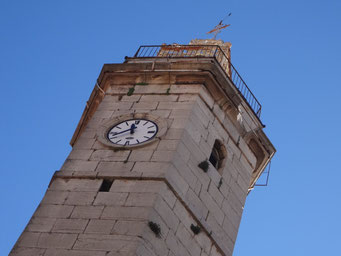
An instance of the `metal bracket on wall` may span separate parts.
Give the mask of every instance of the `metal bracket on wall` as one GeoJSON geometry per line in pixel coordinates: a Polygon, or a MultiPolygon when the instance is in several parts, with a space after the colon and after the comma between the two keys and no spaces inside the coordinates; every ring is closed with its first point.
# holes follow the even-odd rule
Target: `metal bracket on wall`
{"type": "Polygon", "coordinates": [[[268,184],[269,178],[271,167],[271,161],[269,161],[267,165],[264,169],[262,173],[259,177],[255,185],[256,186],[267,186],[268,184]]]}

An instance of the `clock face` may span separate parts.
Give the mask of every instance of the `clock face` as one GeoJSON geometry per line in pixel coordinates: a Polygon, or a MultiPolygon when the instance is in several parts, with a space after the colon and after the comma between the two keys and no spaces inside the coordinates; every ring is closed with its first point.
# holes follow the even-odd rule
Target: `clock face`
{"type": "Polygon", "coordinates": [[[148,141],[154,138],[158,132],[158,128],[157,124],[150,120],[145,119],[141,118],[132,119],[126,120],[114,125],[107,133],[107,137],[111,143],[121,146],[127,146],[138,145],[148,141]]]}

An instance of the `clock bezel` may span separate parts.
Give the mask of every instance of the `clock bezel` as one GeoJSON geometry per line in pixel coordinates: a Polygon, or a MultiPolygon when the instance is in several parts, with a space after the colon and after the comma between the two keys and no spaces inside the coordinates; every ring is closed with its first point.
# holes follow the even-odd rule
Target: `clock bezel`
{"type": "Polygon", "coordinates": [[[163,135],[164,135],[167,129],[167,122],[162,118],[158,116],[147,113],[130,113],[132,114],[127,114],[114,117],[102,124],[99,129],[98,134],[98,140],[103,144],[112,148],[119,149],[127,149],[141,147],[152,143],[158,140],[163,135]],[[108,132],[115,126],[124,121],[132,120],[134,119],[143,119],[148,120],[156,124],[158,129],[156,135],[152,138],[148,140],[138,144],[130,145],[125,145],[127,146],[115,144],[109,140],[108,136],[108,132]]]}

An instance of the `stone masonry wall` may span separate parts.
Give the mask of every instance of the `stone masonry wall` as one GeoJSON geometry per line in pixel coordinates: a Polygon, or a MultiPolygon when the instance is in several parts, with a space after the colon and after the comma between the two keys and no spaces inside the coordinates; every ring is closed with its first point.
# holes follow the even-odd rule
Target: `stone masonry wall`
{"type": "Polygon", "coordinates": [[[182,255],[200,256],[213,255],[232,255],[242,212],[256,159],[225,112],[217,105],[203,85],[166,85],[150,84],[136,87],[132,96],[126,95],[131,86],[123,85],[113,85],[109,87],[103,100],[77,141],[60,171],[56,173],[42,201],[10,255],[37,255],[48,256],[57,255],[76,256],[81,255],[102,256],[155,255],[160,256],[182,255]],[[100,126],[111,117],[132,113],[148,112],[166,119],[168,126],[167,132],[159,141],[134,150],[114,150],[97,141],[97,132],[100,126]],[[211,164],[206,173],[198,167],[199,163],[209,158],[215,139],[220,139],[228,151],[226,164],[221,176],[211,164]],[[155,236],[148,226],[149,220],[160,225],[161,232],[160,237],[155,236]],[[100,192],[99,190],[104,179],[114,181],[109,192],[100,192]],[[196,236],[190,228],[191,224],[200,226],[201,232],[196,236]]]}

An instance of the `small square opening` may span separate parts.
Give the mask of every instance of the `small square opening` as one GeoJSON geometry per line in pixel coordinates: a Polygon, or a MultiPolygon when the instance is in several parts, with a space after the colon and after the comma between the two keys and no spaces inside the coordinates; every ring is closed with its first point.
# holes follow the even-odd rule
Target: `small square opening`
{"type": "Polygon", "coordinates": [[[102,183],[100,189],[99,187],[99,192],[109,192],[110,189],[113,183],[113,180],[104,179],[102,183]]]}

